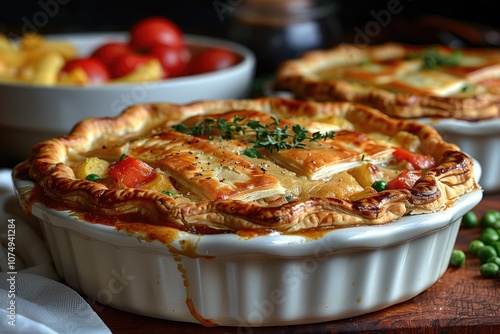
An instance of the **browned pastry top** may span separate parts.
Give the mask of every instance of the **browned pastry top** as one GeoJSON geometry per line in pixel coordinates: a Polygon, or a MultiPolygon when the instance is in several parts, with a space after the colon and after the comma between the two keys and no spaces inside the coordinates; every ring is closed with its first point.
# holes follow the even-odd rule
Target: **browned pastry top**
{"type": "Polygon", "coordinates": [[[274,98],[261,98],[248,100],[204,101],[186,105],[154,104],[132,106],[117,118],[89,119],[78,124],[68,136],[48,140],[35,146],[29,159],[14,170],[14,176],[33,180],[35,187],[20,197],[27,211],[36,201],[58,209],[69,209],[90,221],[111,224],[120,224],[122,230],[137,231],[139,225],[172,227],[194,233],[239,233],[243,231],[272,231],[284,233],[343,226],[384,224],[410,214],[422,214],[444,209],[462,195],[477,188],[473,174],[473,161],[453,144],[446,143],[432,127],[416,122],[392,119],[375,109],[350,102],[312,102],[274,98]],[[280,140],[271,135],[284,132],[288,135],[280,140]],[[227,129],[228,124],[234,127],[224,135],[221,129],[227,129]],[[199,132],[202,124],[209,125],[199,132]],[[219,122],[227,127],[218,127],[219,122]]]}
{"type": "Polygon", "coordinates": [[[500,117],[500,50],[492,49],[453,49],[442,46],[409,46],[396,43],[388,43],[383,45],[369,46],[341,45],[331,49],[311,51],[299,58],[284,62],[277,71],[275,89],[292,91],[295,98],[325,101],[332,100],[359,102],[376,108],[394,117],[406,118],[429,117],[449,117],[458,119],[473,120],[500,117]]]}

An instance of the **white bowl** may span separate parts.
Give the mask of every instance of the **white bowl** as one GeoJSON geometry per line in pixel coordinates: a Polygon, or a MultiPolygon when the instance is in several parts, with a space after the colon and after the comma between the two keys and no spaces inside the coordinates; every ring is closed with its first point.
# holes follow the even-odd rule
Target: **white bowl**
{"type": "MultiPolygon", "coordinates": [[[[251,91],[255,69],[255,57],[249,49],[236,43],[214,38],[191,35],[185,35],[187,45],[216,46],[232,50],[242,56],[243,60],[236,65],[222,70],[203,74],[181,77],[148,83],[120,84],[80,87],[64,87],[58,86],[50,87],[0,83],[0,148],[4,154],[16,159],[23,159],[27,157],[33,145],[43,140],[67,134],[76,123],[84,118],[114,116],[122,112],[127,106],[140,103],[169,102],[182,104],[205,99],[227,99],[248,97],[251,91]]],[[[48,37],[64,39],[77,46],[80,54],[87,55],[98,46],[108,41],[123,41],[127,36],[123,33],[113,33],[103,34],[90,34],[61,35],[48,37]]]]}
{"type": "Polygon", "coordinates": [[[500,162],[500,119],[476,121],[468,121],[452,119],[438,119],[426,118],[418,120],[434,127],[441,135],[445,141],[457,144],[461,150],[468,154],[479,162],[482,168],[482,175],[479,181],[482,188],[487,192],[493,192],[500,191],[500,174],[499,170],[500,162]]]}
{"type": "MultiPolygon", "coordinates": [[[[142,237],[117,231],[113,227],[91,223],[78,219],[72,212],[54,210],[35,202],[31,212],[40,220],[58,272],[69,286],[101,303],[123,310],[152,317],[211,325],[238,326],[247,327],[301,324],[328,321],[357,316],[382,309],[410,299],[432,286],[446,272],[460,226],[461,217],[477,205],[482,197],[482,191],[478,189],[459,198],[451,207],[442,212],[411,216],[383,225],[334,229],[315,240],[296,235],[267,235],[244,239],[234,234],[208,235],[193,235],[182,231],[172,243],[148,242],[142,237]]],[[[29,194],[34,185],[29,181],[13,179],[19,196],[29,194]]],[[[479,177],[480,169],[478,165],[475,172],[479,177]]]]}

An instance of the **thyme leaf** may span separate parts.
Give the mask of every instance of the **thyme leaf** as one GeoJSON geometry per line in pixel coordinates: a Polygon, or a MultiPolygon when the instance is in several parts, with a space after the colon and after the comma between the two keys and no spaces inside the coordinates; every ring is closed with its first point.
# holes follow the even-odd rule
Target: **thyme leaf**
{"type": "Polygon", "coordinates": [[[279,151],[284,149],[301,148],[305,147],[304,141],[317,141],[329,139],[334,139],[335,131],[319,132],[314,132],[310,136],[308,130],[298,124],[291,126],[287,125],[281,126],[280,118],[272,117],[273,122],[269,124],[263,124],[256,120],[251,120],[245,121],[247,117],[241,117],[235,116],[232,122],[222,118],[218,119],[205,118],[203,121],[198,121],[194,126],[187,126],[183,124],[177,124],[172,127],[177,131],[186,134],[196,136],[202,136],[211,135],[215,130],[221,138],[228,140],[232,139],[237,135],[244,136],[248,142],[253,144],[253,149],[264,148],[271,152],[275,150],[279,151]]]}
{"type": "Polygon", "coordinates": [[[439,51],[434,48],[430,48],[421,52],[408,54],[407,59],[421,59],[423,64],[423,68],[428,69],[433,69],[439,66],[452,67],[458,65],[462,55],[461,51],[456,50],[449,54],[445,54],[439,51]]]}

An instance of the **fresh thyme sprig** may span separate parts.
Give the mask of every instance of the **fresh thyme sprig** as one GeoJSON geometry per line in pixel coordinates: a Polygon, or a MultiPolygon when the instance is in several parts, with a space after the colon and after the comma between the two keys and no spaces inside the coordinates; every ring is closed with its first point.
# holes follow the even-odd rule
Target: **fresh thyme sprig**
{"type": "Polygon", "coordinates": [[[439,66],[443,66],[448,67],[457,66],[463,54],[460,51],[456,50],[449,54],[448,55],[438,51],[434,48],[430,48],[418,53],[412,53],[408,54],[407,59],[421,59],[423,63],[423,68],[428,69],[433,69],[439,66]]]}
{"type": "Polygon", "coordinates": [[[304,140],[315,141],[330,139],[334,139],[335,131],[319,132],[315,132],[310,135],[306,129],[297,123],[291,127],[287,124],[280,128],[280,118],[272,117],[273,122],[269,124],[262,124],[256,120],[249,120],[245,122],[246,117],[241,117],[235,116],[232,122],[222,118],[216,120],[211,118],[206,118],[202,121],[198,121],[194,126],[187,126],[183,124],[174,125],[173,128],[179,132],[195,136],[199,136],[208,135],[211,140],[212,134],[215,130],[221,138],[228,140],[234,138],[235,135],[248,136],[252,136],[246,139],[250,143],[254,143],[253,148],[264,148],[270,151],[297,148],[305,148],[304,140]]]}

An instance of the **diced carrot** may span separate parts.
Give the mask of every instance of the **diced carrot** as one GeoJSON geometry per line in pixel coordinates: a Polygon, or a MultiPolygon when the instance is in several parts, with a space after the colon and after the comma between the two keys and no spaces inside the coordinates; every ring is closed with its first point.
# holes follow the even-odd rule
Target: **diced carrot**
{"type": "Polygon", "coordinates": [[[152,180],[156,177],[156,173],[153,167],[144,162],[143,161],[132,156],[127,156],[121,160],[110,165],[108,170],[108,174],[116,180],[119,184],[130,188],[134,188],[139,186],[152,180]]]}

